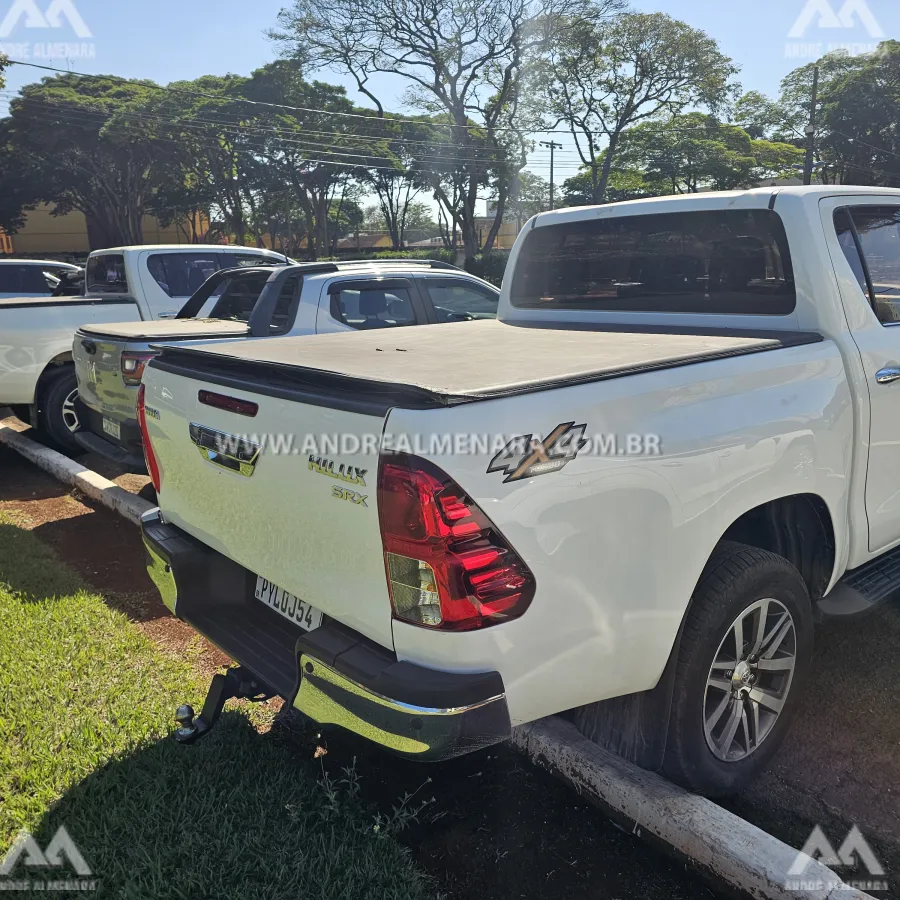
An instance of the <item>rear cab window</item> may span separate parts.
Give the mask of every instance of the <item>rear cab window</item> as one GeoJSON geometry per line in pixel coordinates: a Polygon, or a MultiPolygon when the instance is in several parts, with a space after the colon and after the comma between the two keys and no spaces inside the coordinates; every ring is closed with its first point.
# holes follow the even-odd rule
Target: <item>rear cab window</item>
{"type": "Polygon", "coordinates": [[[126,275],[124,255],[120,254],[103,254],[103,255],[89,257],[86,270],[86,293],[91,294],[125,294],[130,293],[126,275]]]}
{"type": "Polygon", "coordinates": [[[778,214],[768,209],[744,210],[704,210],[591,219],[535,227],[526,237],[513,274],[510,297],[513,307],[531,309],[750,315],[788,315],[794,311],[796,298],[791,260],[784,227],[778,214]]]}
{"type": "MultiPolygon", "coordinates": [[[[227,280],[214,307],[210,313],[210,318],[249,323],[250,317],[270,276],[270,273],[249,273],[245,275],[236,275],[227,280]]],[[[287,332],[293,323],[301,280],[301,276],[293,276],[286,279],[281,287],[269,327],[271,334],[279,334],[287,332]]]]}

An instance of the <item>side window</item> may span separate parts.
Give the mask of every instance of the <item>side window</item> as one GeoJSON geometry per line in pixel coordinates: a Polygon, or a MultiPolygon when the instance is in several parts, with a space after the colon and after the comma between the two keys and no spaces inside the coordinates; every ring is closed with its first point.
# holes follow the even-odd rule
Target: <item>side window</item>
{"type": "Polygon", "coordinates": [[[426,278],[419,282],[424,285],[431,300],[439,322],[461,321],[473,319],[496,318],[498,311],[499,294],[464,280],[442,280],[426,278]]]}
{"type": "Polygon", "coordinates": [[[52,289],[48,280],[44,277],[42,269],[38,266],[7,264],[8,265],[0,265],[0,292],[7,293],[40,294],[49,294],[52,289]]]}
{"type": "Polygon", "coordinates": [[[124,256],[117,254],[107,254],[89,258],[86,273],[86,290],[88,294],[97,293],[107,293],[124,294],[129,292],[125,270],[124,256]]]}
{"type": "Polygon", "coordinates": [[[407,287],[382,286],[377,282],[362,284],[358,283],[344,285],[338,284],[334,285],[331,291],[331,313],[333,318],[346,325],[361,330],[413,325],[417,324],[414,306],[407,287]]]}
{"type": "Polygon", "coordinates": [[[860,256],[853,230],[853,225],[848,210],[845,208],[836,210],[834,216],[834,223],[838,240],[845,257],[852,270],[867,301],[871,303],[863,262],[860,256]]]}
{"type": "Polygon", "coordinates": [[[844,252],[862,288],[870,299],[878,319],[883,325],[900,323],[900,206],[855,206],[835,213],[835,223],[838,228],[838,237],[843,248],[845,239],[841,234],[838,214],[846,213],[846,220],[852,220],[850,238],[853,242],[853,228],[859,241],[859,249],[855,266],[852,253],[845,248],[844,252]]]}
{"type": "Polygon", "coordinates": [[[213,274],[220,268],[216,253],[195,254],[191,253],[172,253],[170,254],[152,254],[147,261],[147,267],[154,279],[169,297],[189,297],[213,274]]]}

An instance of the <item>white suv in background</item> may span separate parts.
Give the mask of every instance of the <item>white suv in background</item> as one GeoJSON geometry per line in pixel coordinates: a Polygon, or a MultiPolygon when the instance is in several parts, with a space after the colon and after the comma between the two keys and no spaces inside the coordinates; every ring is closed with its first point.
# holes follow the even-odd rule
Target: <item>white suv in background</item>
{"type": "Polygon", "coordinates": [[[79,266],[60,262],[40,260],[0,259],[0,299],[19,297],[31,297],[50,296],[59,284],[61,275],[68,272],[79,272],[79,266]]]}

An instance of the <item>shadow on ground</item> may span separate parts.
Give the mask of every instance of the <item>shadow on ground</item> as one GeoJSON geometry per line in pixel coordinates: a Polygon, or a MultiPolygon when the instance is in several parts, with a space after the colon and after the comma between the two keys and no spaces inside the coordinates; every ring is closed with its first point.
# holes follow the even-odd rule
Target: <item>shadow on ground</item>
{"type": "MultiPolygon", "coordinates": [[[[96,770],[61,796],[34,832],[39,847],[46,847],[61,824],[65,826],[98,883],[93,897],[157,898],[180,897],[228,898],[232,900],[293,897],[415,899],[432,895],[428,885],[415,871],[401,845],[373,829],[374,820],[362,810],[346,787],[323,785],[308,754],[305,759],[273,737],[261,737],[243,715],[226,712],[215,732],[199,745],[184,748],[169,738],[153,742],[96,770]]],[[[71,870],[28,867],[22,859],[10,878],[72,878],[71,870]]]]}

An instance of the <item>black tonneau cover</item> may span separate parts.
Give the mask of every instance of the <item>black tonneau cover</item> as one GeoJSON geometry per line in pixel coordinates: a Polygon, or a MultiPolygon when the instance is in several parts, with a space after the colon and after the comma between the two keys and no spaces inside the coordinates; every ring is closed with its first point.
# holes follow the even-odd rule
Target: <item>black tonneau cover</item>
{"type": "Polygon", "coordinates": [[[188,347],[161,347],[162,353],[150,366],[220,385],[272,396],[382,415],[390,407],[433,408],[573,385],[639,373],[820,341],[821,335],[804,332],[694,332],[683,329],[571,329],[524,327],[493,321],[479,321],[323,335],[312,338],[274,338],[261,342],[241,342],[188,347]]]}

